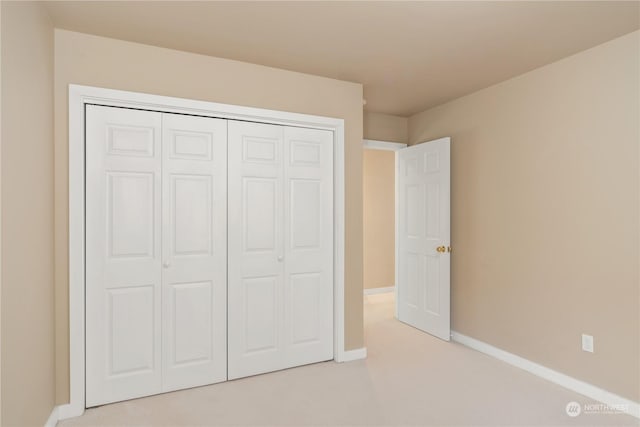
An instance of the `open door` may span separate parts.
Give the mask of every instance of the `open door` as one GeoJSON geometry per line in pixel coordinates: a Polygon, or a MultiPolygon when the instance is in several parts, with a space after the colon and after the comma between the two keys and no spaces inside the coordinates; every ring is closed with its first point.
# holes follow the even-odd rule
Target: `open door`
{"type": "Polygon", "coordinates": [[[397,244],[397,315],[399,320],[447,341],[450,340],[450,141],[448,137],[413,146],[397,151],[396,183],[397,187],[397,244]]]}

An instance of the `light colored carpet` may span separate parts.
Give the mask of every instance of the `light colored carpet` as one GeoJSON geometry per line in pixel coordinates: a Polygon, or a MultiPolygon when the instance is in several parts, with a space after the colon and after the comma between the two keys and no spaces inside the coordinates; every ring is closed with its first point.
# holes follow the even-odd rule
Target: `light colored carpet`
{"type": "Polygon", "coordinates": [[[365,336],[368,353],[367,360],[339,364],[332,362],[321,363],[214,385],[149,397],[90,409],[81,417],[60,422],[61,427],[84,426],[120,426],[147,425],[170,426],[199,425],[222,426],[306,426],[313,425],[342,426],[354,425],[363,426],[431,426],[442,425],[489,426],[640,425],[639,420],[627,415],[582,414],[574,418],[566,415],[565,409],[567,402],[594,403],[589,399],[458,344],[441,341],[395,320],[393,294],[381,294],[365,297],[365,336]]]}

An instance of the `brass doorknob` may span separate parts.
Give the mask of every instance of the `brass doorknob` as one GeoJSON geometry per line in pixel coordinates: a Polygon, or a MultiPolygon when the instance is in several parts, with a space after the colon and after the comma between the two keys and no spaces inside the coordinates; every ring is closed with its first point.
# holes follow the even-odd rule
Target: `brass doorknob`
{"type": "Polygon", "coordinates": [[[444,246],[438,246],[436,249],[437,252],[440,253],[445,253],[446,251],[446,247],[444,246]]]}

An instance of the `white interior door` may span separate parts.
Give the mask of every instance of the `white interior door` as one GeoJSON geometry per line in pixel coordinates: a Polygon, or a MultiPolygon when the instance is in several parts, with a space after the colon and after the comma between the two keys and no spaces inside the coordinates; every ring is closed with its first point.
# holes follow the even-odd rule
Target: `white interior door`
{"type": "Polygon", "coordinates": [[[215,383],[226,380],[226,322],[227,206],[226,202],[227,184],[227,120],[163,113],[163,216],[162,242],[163,248],[163,311],[163,391],[215,383]]]}
{"type": "Polygon", "coordinates": [[[397,311],[399,320],[447,341],[450,339],[450,138],[444,138],[413,146],[397,151],[397,195],[398,199],[397,226],[398,239],[397,262],[398,266],[397,311]]]}
{"type": "Polygon", "coordinates": [[[332,276],[333,233],[332,132],[290,128],[273,125],[229,121],[229,274],[228,297],[229,322],[228,341],[228,377],[232,379],[332,358],[332,304],[333,281],[332,276]]]}
{"type": "Polygon", "coordinates": [[[183,388],[224,381],[226,376],[226,120],[99,106],[87,106],[86,121],[86,401],[87,407],[183,388]]]}
{"type": "Polygon", "coordinates": [[[162,390],[161,345],[162,341],[161,312],[162,251],[161,244],[161,113],[87,105],[86,110],[86,379],[86,407],[158,393],[162,390]]]}

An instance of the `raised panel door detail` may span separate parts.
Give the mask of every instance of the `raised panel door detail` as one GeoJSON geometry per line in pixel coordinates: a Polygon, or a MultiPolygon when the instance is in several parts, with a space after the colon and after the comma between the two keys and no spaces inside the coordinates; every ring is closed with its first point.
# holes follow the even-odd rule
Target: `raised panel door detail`
{"type": "Polygon", "coordinates": [[[321,166],[321,145],[317,143],[301,141],[297,141],[290,141],[291,165],[296,166],[321,166]]]}
{"type": "Polygon", "coordinates": [[[162,392],[215,383],[226,380],[227,304],[227,122],[221,119],[166,113],[162,117],[162,175],[163,179],[162,194],[162,282],[163,333],[162,392]]]}
{"type": "Polygon", "coordinates": [[[406,176],[408,177],[413,176],[418,172],[419,168],[419,162],[418,158],[414,157],[406,160],[406,164],[405,175],[406,176]]]}
{"type": "Polygon", "coordinates": [[[439,238],[440,230],[440,187],[438,183],[429,183],[424,186],[426,193],[426,238],[436,239],[439,238]]]}
{"type": "Polygon", "coordinates": [[[174,223],[173,237],[174,245],[174,255],[185,255],[210,254],[212,245],[212,202],[211,198],[212,176],[198,175],[176,174],[171,176],[174,223]]]}
{"type": "Polygon", "coordinates": [[[129,126],[107,125],[107,154],[112,155],[150,157],[154,157],[154,129],[149,127],[129,126]]]}
{"type": "Polygon", "coordinates": [[[302,344],[317,341],[319,337],[320,320],[321,290],[322,283],[320,273],[305,273],[291,275],[291,295],[292,325],[293,329],[292,334],[292,340],[293,344],[302,344]]]}
{"type": "Polygon", "coordinates": [[[284,131],[285,143],[283,149],[284,157],[288,159],[284,166],[284,234],[285,238],[284,255],[284,284],[285,312],[283,342],[285,367],[295,366],[332,359],[333,341],[332,337],[333,265],[333,132],[321,130],[287,127],[284,131]]]}
{"type": "Polygon", "coordinates": [[[107,172],[108,186],[108,209],[109,216],[107,226],[108,243],[110,256],[115,258],[134,257],[153,257],[154,237],[154,175],[150,173],[118,172],[107,172]]]}
{"type": "Polygon", "coordinates": [[[440,157],[438,152],[433,152],[429,153],[425,153],[425,172],[429,173],[438,172],[440,169],[440,157]]]}
{"type": "MultiPolygon", "coordinates": [[[[440,290],[438,286],[429,286],[425,288],[424,299],[424,309],[435,315],[440,315],[440,290]]],[[[427,283],[439,283],[441,279],[440,276],[440,264],[438,255],[425,255],[425,270],[427,283]]]]}
{"type": "Polygon", "coordinates": [[[124,375],[132,375],[151,372],[154,367],[154,334],[155,330],[154,319],[154,286],[138,286],[107,290],[108,332],[109,376],[124,375]]]}
{"type": "Polygon", "coordinates": [[[172,300],[170,317],[171,323],[170,339],[173,344],[173,358],[174,364],[179,365],[208,362],[211,360],[212,346],[212,282],[200,282],[198,283],[181,283],[172,285],[172,300]]]}
{"type": "Polygon", "coordinates": [[[243,160],[246,162],[269,163],[274,163],[278,161],[277,156],[277,140],[267,138],[249,137],[243,137],[243,160]]]}
{"type": "Polygon", "coordinates": [[[416,253],[407,253],[407,290],[406,303],[413,307],[417,307],[419,304],[419,290],[421,282],[421,276],[420,255],[416,253]]]}
{"type": "Polygon", "coordinates": [[[228,125],[229,142],[228,171],[228,194],[229,216],[228,241],[229,248],[228,269],[228,378],[233,379],[282,369],[283,335],[282,331],[283,289],[283,263],[282,255],[284,222],[282,201],[284,190],[283,167],[283,130],[282,126],[229,120],[228,125]]]}
{"type": "Polygon", "coordinates": [[[201,160],[208,161],[212,160],[212,152],[213,136],[211,133],[180,131],[171,131],[171,158],[193,160],[201,160]]]}
{"type": "Polygon", "coordinates": [[[277,299],[278,280],[277,277],[261,277],[257,278],[248,278],[243,281],[245,305],[244,309],[245,319],[245,333],[246,353],[260,352],[276,349],[279,323],[277,299]]]}
{"type": "Polygon", "coordinates": [[[317,180],[292,179],[290,182],[291,187],[290,191],[291,197],[291,217],[290,221],[291,225],[291,247],[295,249],[316,248],[320,248],[320,238],[322,225],[320,220],[321,212],[321,182],[317,180]]]}
{"type": "Polygon", "coordinates": [[[88,407],[159,393],[162,385],[161,332],[161,253],[161,191],[162,187],[161,158],[162,113],[92,105],[86,105],[85,110],[85,296],[85,371],[86,403],[88,407]]]}
{"type": "Polygon", "coordinates": [[[332,330],[333,274],[333,179],[332,154],[333,132],[327,131],[234,121],[228,121],[229,139],[229,353],[228,376],[232,379],[331,359],[333,348],[332,330]]]}
{"type": "Polygon", "coordinates": [[[421,237],[423,233],[423,226],[424,220],[421,215],[422,214],[423,198],[420,185],[408,185],[406,188],[406,207],[405,211],[406,219],[407,234],[409,238],[415,237],[413,238],[421,237]]]}
{"type": "Polygon", "coordinates": [[[276,212],[277,197],[276,180],[268,178],[244,178],[243,183],[243,230],[245,251],[271,251],[275,250],[276,242],[276,212]]]}

